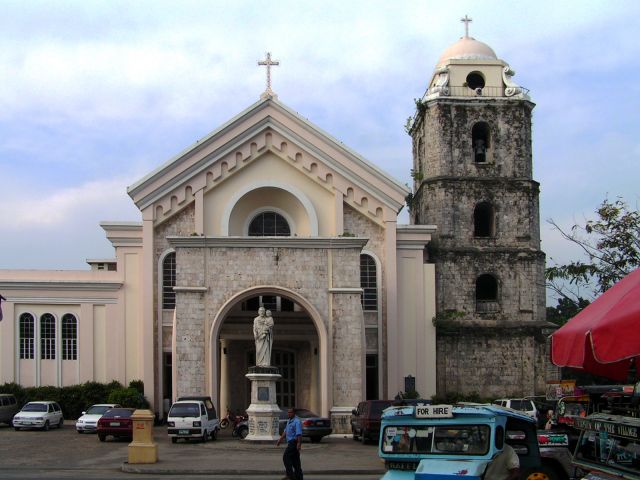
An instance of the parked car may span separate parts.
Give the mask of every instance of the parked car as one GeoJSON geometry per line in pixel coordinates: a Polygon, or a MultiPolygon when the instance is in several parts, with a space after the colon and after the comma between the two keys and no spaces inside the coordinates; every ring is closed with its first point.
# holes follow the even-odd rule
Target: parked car
{"type": "Polygon", "coordinates": [[[97,426],[98,420],[102,417],[104,413],[113,408],[120,408],[120,404],[97,404],[90,407],[85,411],[84,410],[76,422],[76,429],[79,434],[86,432],[91,432],[95,433],[97,430],[97,426]]]}
{"type": "Polygon", "coordinates": [[[209,397],[182,397],[172,405],[167,418],[167,432],[173,444],[180,438],[186,439],[201,439],[204,443],[210,438],[215,441],[220,427],[215,408],[209,397]]]}
{"type": "Polygon", "coordinates": [[[0,394],[0,423],[6,423],[12,426],[12,420],[15,415],[20,409],[17,403],[15,396],[11,394],[0,394]]]}
{"type": "Polygon", "coordinates": [[[64,422],[62,411],[57,402],[49,401],[36,401],[25,404],[21,409],[13,418],[13,425],[16,431],[22,428],[36,428],[46,430],[53,426],[61,428],[64,422]]]}
{"type": "Polygon", "coordinates": [[[356,409],[352,409],[351,428],[354,440],[360,439],[363,444],[370,440],[378,440],[379,436],[382,411],[393,404],[393,400],[368,400],[359,403],[356,409]]]}
{"type": "Polygon", "coordinates": [[[112,436],[115,438],[124,438],[132,440],[133,434],[133,422],[131,417],[135,410],[132,408],[113,408],[106,411],[99,419],[97,425],[97,431],[98,437],[101,442],[104,442],[108,436],[112,436]]]}
{"type": "Polygon", "coordinates": [[[537,423],[538,417],[538,411],[534,403],[531,399],[521,398],[517,399],[498,399],[493,402],[493,404],[504,407],[509,408],[520,411],[528,415],[536,420],[537,423]]]}
{"type": "MultiPolygon", "coordinates": [[[[321,441],[322,437],[329,435],[332,433],[331,423],[329,418],[321,417],[314,413],[306,409],[296,409],[296,416],[301,420],[303,437],[308,437],[312,443],[317,443],[321,441]]],[[[282,433],[286,426],[288,419],[287,410],[281,410],[279,424],[279,432],[282,433]]]]}

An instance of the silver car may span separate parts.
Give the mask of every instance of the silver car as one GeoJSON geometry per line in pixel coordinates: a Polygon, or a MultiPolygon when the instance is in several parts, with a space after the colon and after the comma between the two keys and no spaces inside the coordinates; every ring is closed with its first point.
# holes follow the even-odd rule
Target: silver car
{"type": "Polygon", "coordinates": [[[57,402],[49,401],[36,401],[25,404],[19,412],[13,417],[13,425],[16,431],[22,428],[31,428],[47,430],[54,425],[61,429],[64,422],[62,411],[57,402]]]}

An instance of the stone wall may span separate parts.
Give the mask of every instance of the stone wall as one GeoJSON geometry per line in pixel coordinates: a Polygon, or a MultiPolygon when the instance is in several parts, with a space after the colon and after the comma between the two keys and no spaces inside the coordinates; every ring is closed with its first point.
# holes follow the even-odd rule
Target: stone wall
{"type": "Polygon", "coordinates": [[[537,182],[526,180],[490,179],[467,178],[461,179],[448,178],[446,179],[425,180],[415,196],[413,211],[416,223],[425,224],[434,224],[438,226],[436,245],[444,247],[466,245],[481,247],[510,247],[539,249],[540,239],[539,209],[538,204],[539,186],[537,182]],[[488,202],[494,207],[495,233],[492,237],[474,237],[474,212],[476,205],[481,202],[488,202]]]}
{"type": "Polygon", "coordinates": [[[534,105],[526,100],[450,99],[428,102],[424,117],[418,121],[413,131],[414,170],[423,172],[425,179],[445,176],[502,177],[532,179],[531,134],[531,113],[534,105]],[[487,164],[475,164],[472,143],[472,128],[476,122],[485,122],[489,125],[490,139],[487,164]]]}
{"type": "Polygon", "coordinates": [[[438,228],[428,249],[428,260],[436,265],[437,393],[478,393],[482,396],[529,395],[543,392],[547,366],[545,354],[545,321],[544,253],[540,250],[539,185],[532,178],[531,115],[533,104],[527,100],[509,99],[439,99],[427,102],[425,112],[413,128],[414,170],[421,172],[422,178],[415,177],[412,216],[416,224],[437,224],[438,228]],[[474,209],[481,202],[487,202],[493,206],[493,232],[488,237],[476,237],[474,229],[474,209]],[[489,132],[486,162],[475,162],[472,140],[472,129],[477,122],[486,122],[489,132]],[[476,301],[476,279],[483,274],[493,275],[498,285],[496,301],[483,304],[476,301]]]}
{"type": "Polygon", "coordinates": [[[359,262],[360,249],[351,247],[342,249],[311,248],[211,247],[178,247],[176,248],[177,260],[177,282],[179,287],[205,286],[208,290],[204,294],[178,291],[176,297],[177,328],[176,335],[177,351],[178,395],[199,393],[206,384],[203,374],[210,352],[209,337],[213,321],[226,303],[239,293],[253,287],[273,286],[288,289],[311,304],[320,315],[320,327],[332,341],[333,349],[329,350],[331,368],[333,404],[355,406],[362,396],[361,380],[364,370],[362,336],[363,319],[359,293],[330,293],[329,288],[360,288],[359,262]]]}
{"type": "Polygon", "coordinates": [[[539,329],[519,327],[503,328],[453,328],[448,331],[444,327],[439,329],[437,341],[437,391],[439,396],[449,393],[470,394],[474,393],[488,399],[510,396],[518,397],[539,394],[545,390],[546,366],[544,354],[546,339],[539,329]]]}
{"type": "MultiPolygon", "coordinates": [[[[373,354],[378,354],[378,368],[384,370],[382,390],[386,391],[386,353],[384,341],[386,333],[387,312],[386,307],[386,288],[384,272],[379,272],[380,283],[378,289],[380,312],[363,311],[365,322],[366,353],[373,354]],[[381,335],[384,343],[380,353],[379,340],[381,335]],[[379,330],[379,314],[382,331],[379,330]]],[[[362,237],[369,239],[364,249],[374,253],[378,257],[382,269],[386,263],[385,238],[384,229],[368,219],[354,209],[344,204],[344,231],[362,237]]]]}
{"type": "Polygon", "coordinates": [[[465,323],[480,323],[486,326],[494,326],[508,323],[523,324],[539,323],[544,321],[546,313],[545,307],[544,290],[536,287],[543,274],[544,264],[544,255],[539,252],[524,252],[509,250],[465,250],[461,248],[438,253],[436,280],[436,303],[438,312],[455,312],[457,321],[465,323]],[[497,303],[500,309],[495,312],[481,313],[476,310],[476,281],[479,276],[486,273],[492,274],[498,281],[498,294],[497,303]]]}

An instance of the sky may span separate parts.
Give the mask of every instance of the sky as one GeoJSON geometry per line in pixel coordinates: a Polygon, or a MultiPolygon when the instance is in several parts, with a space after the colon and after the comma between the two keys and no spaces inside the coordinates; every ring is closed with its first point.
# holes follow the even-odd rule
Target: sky
{"type": "Polygon", "coordinates": [[[86,258],[113,258],[113,249],[99,226],[100,221],[140,221],[140,214],[126,193],[127,187],[258,100],[265,87],[265,71],[256,65],[269,50],[281,65],[272,69],[273,88],[281,101],[403,183],[411,184],[411,141],[403,126],[415,110],[414,99],[423,96],[441,52],[464,34],[463,15],[471,16],[470,35],[487,44],[517,72],[513,80],[528,89],[536,105],[533,118],[534,179],[541,183],[540,206],[542,245],[549,263],[577,259],[581,253],[560,237],[546,220],[552,219],[565,228],[591,217],[602,200],[622,197],[634,209],[640,202],[640,42],[637,34],[640,4],[637,0],[500,2],[410,0],[404,1],[260,1],[14,1],[0,0],[0,268],[49,269],[87,269],[86,258]]]}

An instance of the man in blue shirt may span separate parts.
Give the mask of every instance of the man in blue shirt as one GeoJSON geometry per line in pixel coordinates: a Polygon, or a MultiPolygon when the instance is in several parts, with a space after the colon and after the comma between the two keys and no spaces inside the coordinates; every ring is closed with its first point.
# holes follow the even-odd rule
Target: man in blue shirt
{"type": "Polygon", "coordinates": [[[302,425],[300,420],[295,414],[295,409],[289,407],[288,412],[288,421],[284,430],[277,442],[276,445],[280,445],[281,441],[286,438],[287,446],[283,455],[283,461],[286,471],[286,475],[282,480],[303,480],[303,473],[301,467],[300,454],[302,439],[302,425]]]}

